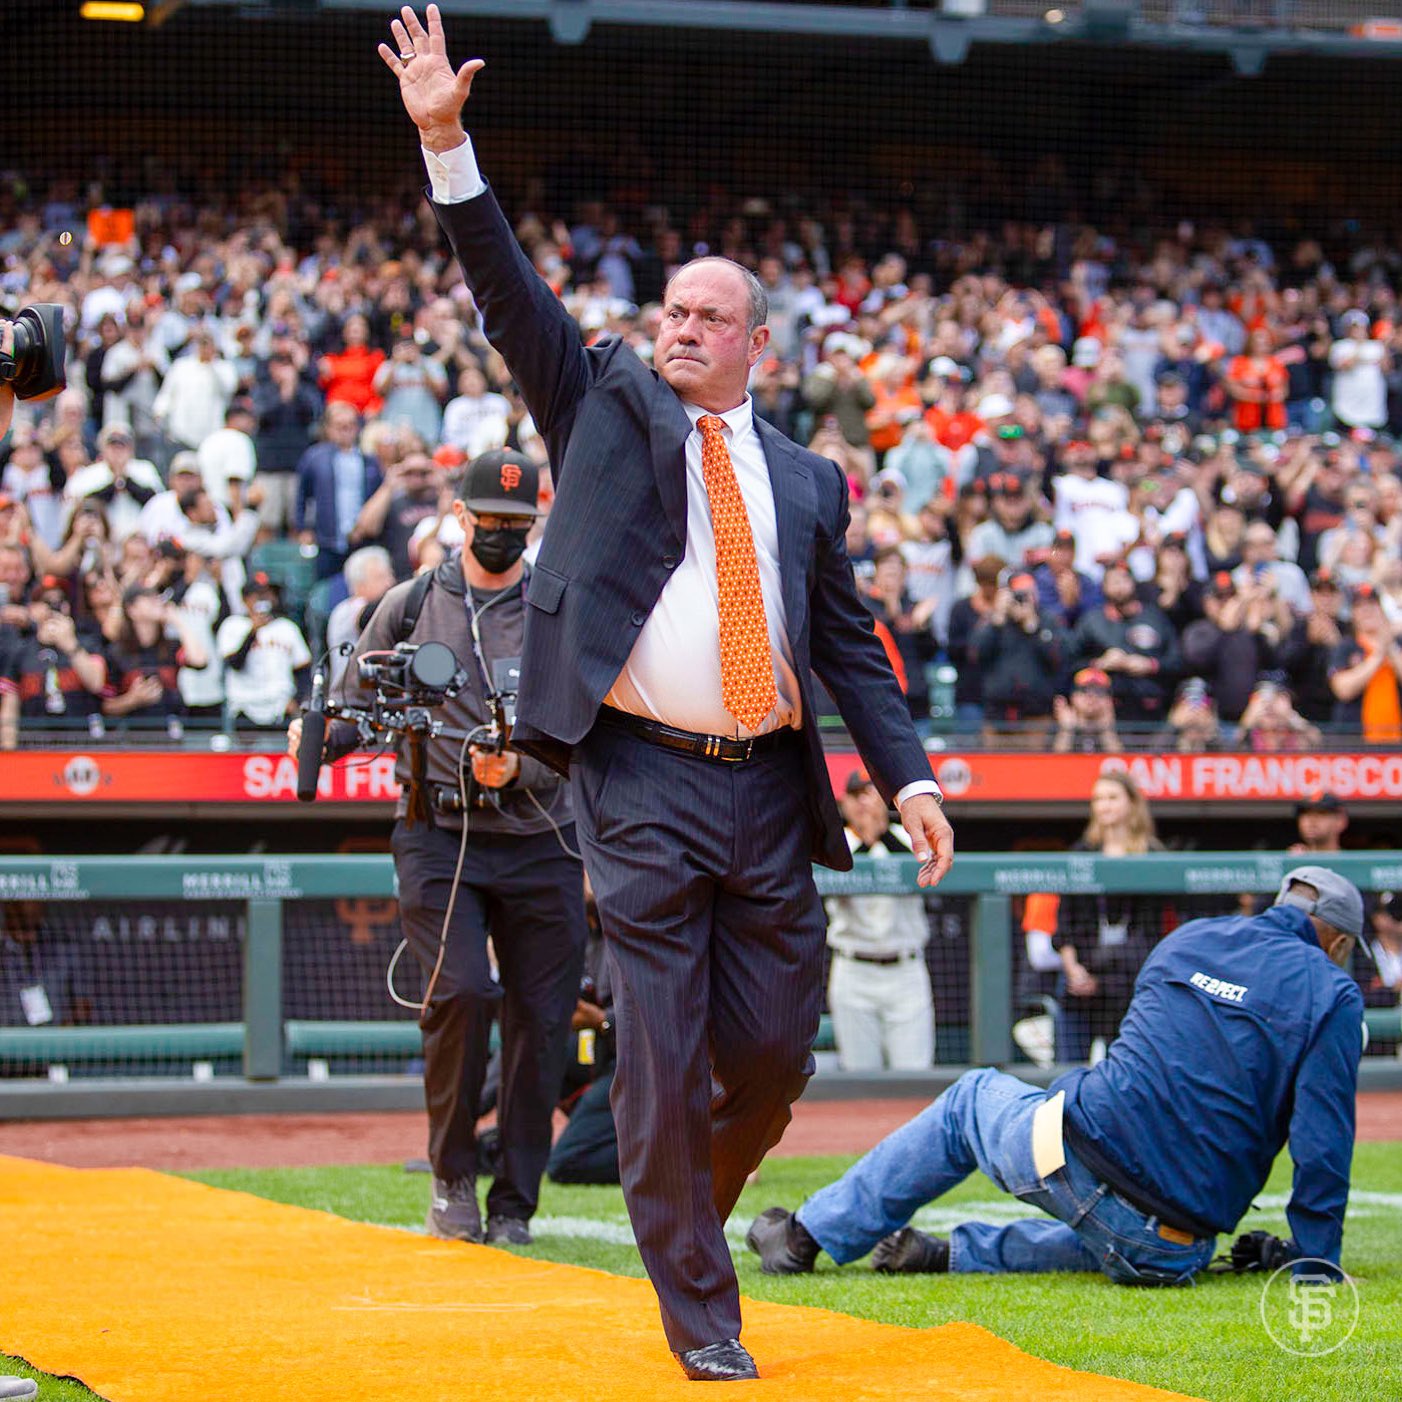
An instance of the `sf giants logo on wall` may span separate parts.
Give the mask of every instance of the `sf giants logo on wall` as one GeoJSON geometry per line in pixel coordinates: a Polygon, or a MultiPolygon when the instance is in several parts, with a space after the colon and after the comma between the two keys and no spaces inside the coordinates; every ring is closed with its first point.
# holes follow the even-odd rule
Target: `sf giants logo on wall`
{"type": "Polygon", "coordinates": [[[522,479],[522,471],[519,465],[511,462],[504,462],[500,468],[500,480],[502,489],[507,492],[512,492],[519,486],[522,479]]]}

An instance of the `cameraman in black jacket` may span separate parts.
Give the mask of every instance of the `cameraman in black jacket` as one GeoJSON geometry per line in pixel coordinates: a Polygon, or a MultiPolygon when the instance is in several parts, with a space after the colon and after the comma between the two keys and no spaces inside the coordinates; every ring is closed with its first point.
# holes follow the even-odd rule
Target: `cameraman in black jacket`
{"type": "Polygon", "coordinates": [[[1005,730],[1021,735],[1025,741],[1040,742],[1048,729],[1064,659],[1066,636],[1056,623],[1040,614],[1035,579],[1028,573],[1013,574],[995,596],[992,609],[974,629],[970,646],[982,675],[985,732],[990,738],[1005,730]]]}
{"type": "MultiPolygon", "coordinates": [[[[486,1241],[526,1244],[551,1143],[551,1115],[560,1090],[586,939],[583,881],[567,784],[542,764],[518,753],[437,737],[427,741],[426,786],[433,812],[426,822],[408,819],[410,768],[407,742],[400,750],[396,773],[404,787],[392,840],[404,936],[422,968],[426,992],[421,1016],[433,1191],[427,1226],[433,1235],[475,1241],[485,1239],[475,1188],[477,1161],[474,1133],[487,1063],[491,1022],[501,1004],[502,1062],[499,1119],[502,1165],[487,1196],[486,1241]]],[[[359,676],[358,658],[403,642],[440,642],[452,648],[468,678],[457,696],[435,713],[446,726],[466,732],[489,722],[495,664],[521,656],[525,617],[525,567],[521,558],[537,510],[538,470],[521,454],[498,449],[473,459],[454,479],[452,509],[465,534],[465,544],[431,574],[395,586],[380,601],[331,700],[366,706],[374,689],[359,676]]],[[[357,747],[355,728],[340,720],[329,727],[324,756],[333,761],[357,747]]],[[[289,729],[289,751],[298,753],[301,720],[289,729]]]]}

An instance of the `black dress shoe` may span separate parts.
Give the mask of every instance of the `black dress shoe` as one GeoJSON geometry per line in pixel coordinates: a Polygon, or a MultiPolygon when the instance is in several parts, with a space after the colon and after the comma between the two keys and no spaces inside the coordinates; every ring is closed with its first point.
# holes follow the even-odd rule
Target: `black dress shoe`
{"type": "Polygon", "coordinates": [[[737,1339],[728,1339],[697,1349],[681,1352],[676,1355],[689,1380],[716,1381],[753,1380],[759,1377],[754,1360],[737,1339]]]}
{"type": "Polygon", "coordinates": [[[764,1210],[755,1220],[746,1236],[746,1245],[760,1257],[762,1274],[781,1275],[811,1272],[820,1249],[819,1245],[793,1214],[779,1206],[764,1210]]]}
{"type": "Polygon", "coordinates": [[[872,1252],[870,1265],[874,1271],[881,1273],[944,1273],[949,1270],[950,1248],[948,1241],[907,1226],[881,1240],[872,1252]]]}

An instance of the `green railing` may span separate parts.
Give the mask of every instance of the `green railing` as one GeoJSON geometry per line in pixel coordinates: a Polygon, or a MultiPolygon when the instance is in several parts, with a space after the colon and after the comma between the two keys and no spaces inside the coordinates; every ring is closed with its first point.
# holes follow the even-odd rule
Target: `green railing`
{"type": "MultiPolygon", "coordinates": [[[[243,1076],[253,1082],[278,1080],[294,1057],[415,1054],[419,1031],[413,1022],[284,1020],[282,995],[284,906],[300,899],[381,898],[396,895],[394,868],[388,855],[196,858],[0,858],[0,901],[74,902],[111,900],[245,903],[241,1022],[137,1026],[0,1028],[0,1066],[106,1062],[126,1056],[163,1060],[241,1059],[243,1076]]],[[[970,935],[970,1053],[973,1064],[1004,1064],[1012,1061],[1012,897],[1036,891],[1204,896],[1273,892],[1296,859],[1280,854],[1199,853],[1107,858],[1087,854],[961,855],[940,891],[975,898],[970,935]]],[[[901,893],[916,890],[914,859],[862,860],[851,873],[814,870],[823,895],[901,893]]],[[[1324,863],[1355,881],[1364,891],[1402,888],[1402,851],[1331,856],[1324,863]]],[[[1369,1014],[1374,1036],[1402,1037],[1402,1014],[1391,1008],[1369,1014]]]]}

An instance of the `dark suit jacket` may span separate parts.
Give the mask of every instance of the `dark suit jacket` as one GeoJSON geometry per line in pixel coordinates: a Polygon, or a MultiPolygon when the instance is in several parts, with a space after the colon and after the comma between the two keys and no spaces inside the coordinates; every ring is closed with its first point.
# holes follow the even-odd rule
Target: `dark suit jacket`
{"type": "MultiPolygon", "coordinates": [[[[294,516],[294,528],[300,532],[304,527],[306,503],[310,500],[314,503],[316,540],[320,547],[343,551],[348,543],[338,534],[334,464],[336,449],[330,442],[320,442],[308,447],[297,464],[297,488],[294,516]]],[[[363,457],[364,478],[361,501],[362,506],[381,484],[382,474],[375,457],[363,457]]]]}
{"type": "MultiPolygon", "coordinates": [[[[576,325],[522,252],[490,189],[471,201],[433,206],[482,312],[487,339],[502,353],[548,446],[557,494],[540,555],[527,590],[528,615],[514,746],[565,772],[573,746],[587,734],[686,545],[685,443],[692,430],[680,398],[618,338],[585,349],[576,325]]],[[[798,447],[756,416],[775,499],[786,623],[801,693],[815,859],[842,870],[852,866],[815,721],[818,712],[810,672],[815,670],[834,696],[875,783],[889,801],[901,786],[931,774],[900,689],[854,585],[844,539],[848,520],[846,479],[834,463],[798,447]]]]}

